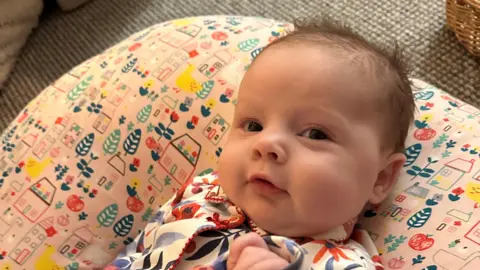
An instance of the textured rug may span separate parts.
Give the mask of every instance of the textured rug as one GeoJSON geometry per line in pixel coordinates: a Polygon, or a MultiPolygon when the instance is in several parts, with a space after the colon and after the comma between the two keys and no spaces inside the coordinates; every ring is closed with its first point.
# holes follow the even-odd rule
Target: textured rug
{"type": "Polygon", "coordinates": [[[373,41],[389,42],[396,39],[405,50],[406,55],[409,60],[413,76],[429,82],[474,105],[480,106],[480,59],[469,55],[456,40],[453,33],[447,29],[445,22],[445,1],[423,1],[411,0],[399,1],[381,0],[377,1],[361,0],[354,1],[344,0],[331,1],[295,0],[167,0],[95,0],[68,14],[57,11],[49,12],[45,15],[26,45],[10,79],[0,94],[0,130],[3,130],[21,109],[46,86],[74,66],[134,33],[155,23],[182,17],[221,14],[271,17],[282,20],[289,21],[296,17],[306,17],[324,14],[347,21],[353,28],[373,41]]]}

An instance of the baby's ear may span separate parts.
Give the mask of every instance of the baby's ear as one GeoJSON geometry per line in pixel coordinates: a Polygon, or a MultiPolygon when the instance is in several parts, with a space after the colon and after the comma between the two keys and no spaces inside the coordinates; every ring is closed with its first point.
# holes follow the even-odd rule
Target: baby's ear
{"type": "Polygon", "coordinates": [[[392,189],[396,182],[401,169],[406,161],[406,156],[402,153],[394,153],[389,157],[387,162],[385,166],[378,174],[377,179],[373,187],[369,202],[373,204],[378,204],[384,200],[392,189]]]}

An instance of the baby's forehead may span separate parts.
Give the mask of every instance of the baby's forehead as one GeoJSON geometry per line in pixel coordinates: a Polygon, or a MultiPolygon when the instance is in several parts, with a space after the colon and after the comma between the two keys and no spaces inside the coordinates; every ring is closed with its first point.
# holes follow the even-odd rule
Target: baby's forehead
{"type": "Polygon", "coordinates": [[[357,98],[366,97],[370,100],[383,96],[381,89],[385,85],[387,65],[386,61],[373,54],[372,52],[362,49],[355,50],[351,49],[347,50],[340,48],[316,44],[309,42],[303,42],[301,43],[291,43],[279,44],[267,47],[252,64],[247,73],[252,72],[262,74],[259,76],[255,76],[258,80],[262,80],[265,73],[259,73],[258,69],[270,70],[276,72],[289,74],[300,75],[292,79],[298,80],[299,77],[306,78],[305,73],[311,75],[311,79],[329,83],[333,91],[357,98]]]}

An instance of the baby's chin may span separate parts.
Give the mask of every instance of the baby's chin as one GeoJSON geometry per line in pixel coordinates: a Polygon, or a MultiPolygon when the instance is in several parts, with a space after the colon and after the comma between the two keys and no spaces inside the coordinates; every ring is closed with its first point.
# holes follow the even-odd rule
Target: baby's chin
{"type": "Polygon", "coordinates": [[[249,212],[245,212],[250,220],[251,219],[254,224],[263,230],[271,234],[293,238],[300,237],[309,237],[320,234],[323,230],[322,226],[314,228],[311,226],[307,227],[303,225],[298,223],[293,215],[283,216],[272,214],[265,213],[265,211],[254,211],[249,212]]]}

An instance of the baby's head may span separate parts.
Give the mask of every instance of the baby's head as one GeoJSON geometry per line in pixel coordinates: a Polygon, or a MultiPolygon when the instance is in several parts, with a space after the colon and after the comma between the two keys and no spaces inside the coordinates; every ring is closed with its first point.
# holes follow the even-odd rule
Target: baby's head
{"type": "Polygon", "coordinates": [[[376,204],[385,199],[394,184],[405,159],[403,153],[404,143],[414,112],[414,104],[411,87],[397,48],[390,52],[370,43],[344,26],[327,21],[296,26],[294,31],[267,46],[257,57],[245,75],[240,87],[239,96],[231,131],[225,148],[220,159],[218,171],[221,185],[233,203],[243,209],[258,226],[275,234],[292,237],[317,235],[342,224],[357,216],[367,202],[376,204]]]}

